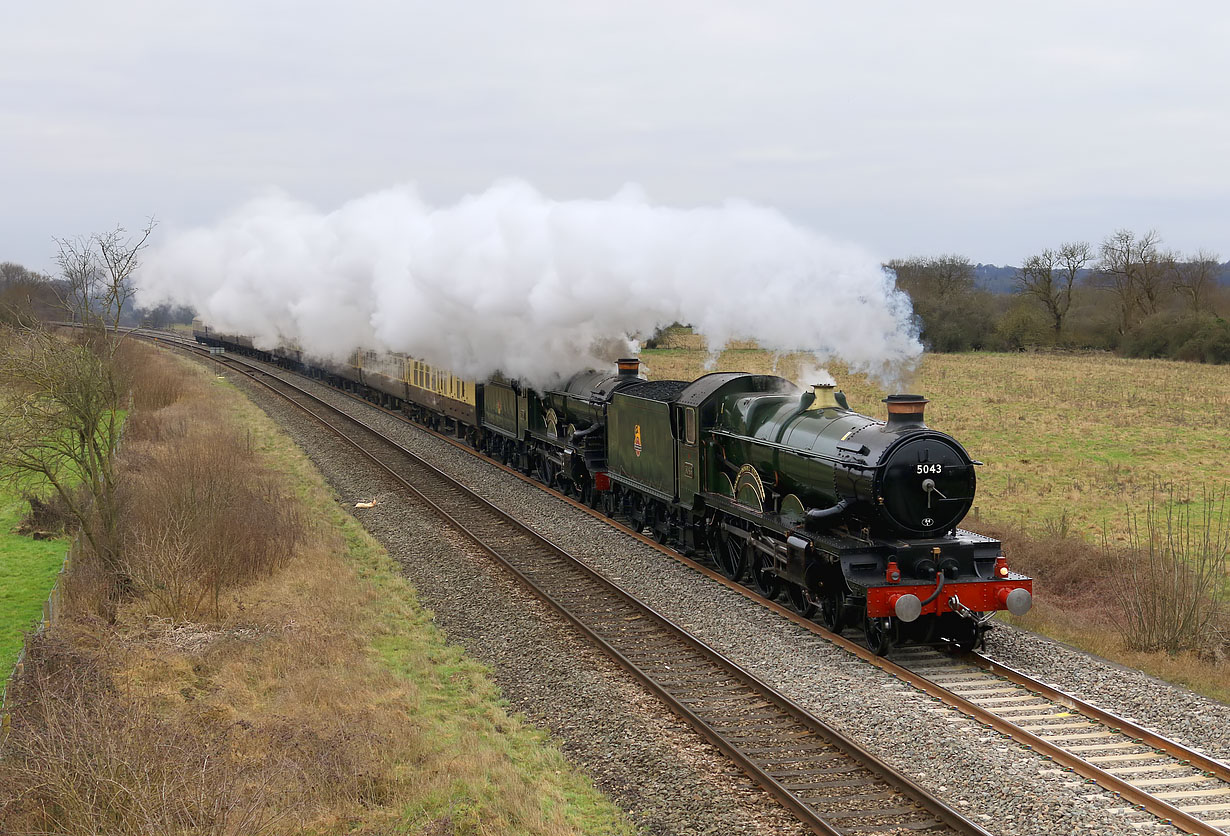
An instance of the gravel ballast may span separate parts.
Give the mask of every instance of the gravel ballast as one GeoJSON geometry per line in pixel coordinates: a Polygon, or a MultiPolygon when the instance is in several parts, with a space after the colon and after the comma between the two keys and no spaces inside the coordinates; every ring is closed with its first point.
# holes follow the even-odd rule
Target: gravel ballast
{"type": "Polygon", "coordinates": [[[800,835],[809,833],[771,798],[604,655],[583,640],[563,618],[527,592],[460,535],[444,530],[435,515],[401,496],[372,465],[291,406],[266,391],[232,376],[307,452],[345,504],[393,556],[449,638],[492,667],[494,677],[511,705],[540,727],[548,730],[563,752],[593,778],[599,788],[627,811],[645,833],[708,836],[731,833],[800,835]],[[355,510],[356,501],[376,499],[372,509],[355,510]]]}
{"type": "MultiPolygon", "coordinates": [[[[857,740],[996,834],[1176,832],[1107,792],[920,693],[817,636],[541,490],[403,422],[324,387],[290,376],[371,424],[571,551],[829,723],[857,740]]],[[[583,644],[558,619],[425,516],[390,494],[358,517],[396,554],[449,635],[492,664],[510,702],[564,741],[564,749],[651,832],[676,833],[798,831],[773,809],[775,804],[600,655],[583,644]]],[[[997,659],[1222,759],[1230,752],[1230,707],[1019,630],[1002,626],[993,632],[988,648],[997,659]]],[[[273,397],[249,385],[248,390],[303,445],[344,498],[370,498],[374,478],[331,438],[273,397]]]]}

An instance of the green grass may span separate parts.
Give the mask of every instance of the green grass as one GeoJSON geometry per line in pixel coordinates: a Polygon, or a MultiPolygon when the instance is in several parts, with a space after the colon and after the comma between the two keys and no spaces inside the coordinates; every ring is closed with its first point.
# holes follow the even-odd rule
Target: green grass
{"type": "Polygon", "coordinates": [[[69,544],[67,539],[39,541],[13,532],[29,507],[20,494],[5,486],[0,488],[0,690],[5,686],[24,642],[24,632],[35,627],[40,619],[43,605],[54,584],[69,544]]]}
{"type": "MultiPolygon", "coordinates": [[[[71,542],[70,537],[42,541],[14,533],[18,525],[30,508],[22,494],[23,490],[42,496],[54,490],[46,483],[37,481],[42,477],[22,476],[16,483],[0,481],[0,691],[8,679],[24,642],[24,633],[37,625],[42,613],[42,606],[50,593],[71,542]]],[[[117,413],[120,429],[127,417],[127,409],[117,413]]]]}

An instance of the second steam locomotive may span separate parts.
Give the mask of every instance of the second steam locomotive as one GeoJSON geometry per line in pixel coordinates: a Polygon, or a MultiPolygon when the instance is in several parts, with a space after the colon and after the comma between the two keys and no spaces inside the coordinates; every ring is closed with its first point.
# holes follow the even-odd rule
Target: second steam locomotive
{"type": "Polygon", "coordinates": [[[735,581],[748,577],[767,598],[786,597],[795,610],[834,631],[861,624],[870,649],[881,654],[900,641],[946,641],[967,649],[979,643],[996,611],[1024,614],[1032,606],[1032,580],[1009,569],[999,541],[959,529],[976,493],[975,462],[956,439],[925,426],[925,398],[913,395],[888,396],[886,422],[853,411],[831,384],[801,391],[786,379],[769,375],[721,372],[686,381],[646,381],[635,359],[621,360],[613,372],[584,372],[553,389],[538,391],[509,380],[470,381],[405,356],[357,352],[344,364],[310,358],[295,348],[258,351],[248,339],[197,328],[198,342],[244,352],[360,393],[429,426],[465,440],[487,454],[611,516],[624,515],[639,530],[686,553],[710,553],[723,573],[735,581]]]}

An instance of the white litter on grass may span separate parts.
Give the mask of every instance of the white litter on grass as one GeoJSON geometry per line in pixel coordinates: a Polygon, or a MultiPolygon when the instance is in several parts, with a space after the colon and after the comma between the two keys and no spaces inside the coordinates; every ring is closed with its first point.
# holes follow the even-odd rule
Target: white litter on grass
{"type": "Polygon", "coordinates": [[[354,507],[358,509],[366,509],[371,508],[375,506],[376,502],[374,499],[370,501],[361,501],[356,503],[354,507]]]}

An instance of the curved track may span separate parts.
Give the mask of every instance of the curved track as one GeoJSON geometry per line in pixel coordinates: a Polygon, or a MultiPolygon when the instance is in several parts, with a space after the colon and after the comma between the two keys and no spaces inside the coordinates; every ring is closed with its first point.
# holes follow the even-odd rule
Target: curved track
{"type": "MultiPolygon", "coordinates": [[[[1203,836],[1223,836],[1230,831],[1230,767],[1151,731],[977,654],[955,655],[928,647],[900,648],[889,658],[880,657],[841,635],[828,632],[814,622],[701,564],[612,519],[507,467],[488,459],[492,463],[618,528],[629,535],[771,609],[949,705],[1046,756],[1186,832],[1203,836]]],[[[434,431],[435,436],[477,455],[470,447],[434,431]]],[[[162,336],[203,353],[194,343],[162,336]]]]}
{"type": "MultiPolygon", "coordinates": [[[[988,835],[984,831],[850,739],[830,727],[523,524],[369,426],[277,375],[225,355],[214,358],[295,404],[378,466],[403,490],[409,492],[498,561],[536,595],[547,602],[818,834],[893,834],[906,832],[988,835]]],[[[156,339],[207,353],[180,341],[157,335],[156,339]]]]}

